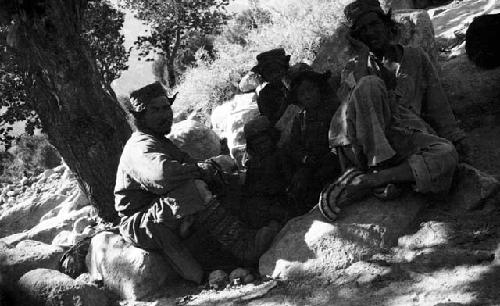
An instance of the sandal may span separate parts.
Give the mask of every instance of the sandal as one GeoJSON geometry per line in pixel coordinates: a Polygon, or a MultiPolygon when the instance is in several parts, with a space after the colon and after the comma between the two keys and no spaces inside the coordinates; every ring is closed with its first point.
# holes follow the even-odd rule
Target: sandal
{"type": "Polygon", "coordinates": [[[324,188],[320,195],[318,206],[321,213],[328,221],[332,222],[336,219],[340,209],[359,200],[360,200],[367,196],[371,193],[371,189],[359,190],[359,192],[350,194],[346,194],[345,189],[353,180],[354,178],[364,174],[364,172],[351,168],[344,172],[334,183],[329,185],[324,188]]]}

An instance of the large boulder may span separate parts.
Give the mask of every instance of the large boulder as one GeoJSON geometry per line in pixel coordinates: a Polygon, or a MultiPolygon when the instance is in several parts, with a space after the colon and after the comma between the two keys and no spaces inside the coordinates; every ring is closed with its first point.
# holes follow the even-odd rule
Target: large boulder
{"type": "Polygon", "coordinates": [[[331,276],[335,275],[334,270],[345,268],[354,263],[377,253],[382,249],[396,244],[398,237],[405,233],[412,224],[419,211],[427,205],[425,199],[417,194],[411,193],[397,200],[384,202],[372,197],[354,204],[344,209],[342,215],[336,222],[332,223],[325,220],[317,208],[305,215],[292,219],[280,232],[272,246],[260,259],[259,270],[262,275],[285,278],[299,277],[304,273],[324,273],[331,276]]]}
{"type": "Polygon", "coordinates": [[[226,138],[228,147],[229,147],[231,156],[240,164],[245,150],[246,143],[243,130],[245,124],[249,121],[259,116],[259,112],[255,93],[249,93],[247,94],[237,95],[230,101],[214,109],[211,115],[212,125],[215,132],[222,138],[226,138]]]}
{"type": "Polygon", "coordinates": [[[2,275],[4,283],[9,284],[13,283],[19,279],[23,274],[31,270],[39,268],[56,269],[58,268],[59,261],[65,251],[60,247],[46,244],[38,241],[24,240],[19,243],[14,247],[10,247],[5,244],[0,242],[0,271],[2,275]]]}
{"type": "MultiPolygon", "coordinates": [[[[409,191],[399,199],[384,202],[372,197],[366,199],[347,207],[342,211],[339,219],[333,223],[327,222],[316,208],[306,215],[295,218],[288,222],[278,235],[270,249],[260,258],[259,269],[261,274],[276,277],[288,278],[299,277],[305,273],[324,273],[324,277],[331,277],[336,274],[332,270],[344,268],[379,252],[383,249],[395,246],[398,242],[398,238],[408,233],[414,224],[417,214],[431,202],[436,200],[409,191]]],[[[453,203],[452,208],[461,211],[476,207],[494,196],[500,185],[494,178],[469,166],[461,164],[458,169],[455,183],[448,196],[441,200],[448,203],[453,203]]],[[[440,225],[429,225],[429,229],[439,228],[443,237],[431,237],[424,243],[437,245],[446,238],[447,231],[440,225]]],[[[413,243],[409,237],[400,239],[399,244],[408,246],[413,243]]]]}
{"type": "Polygon", "coordinates": [[[478,66],[489,69],[500,66],[500,59],[498,55],[500,52],[500,44],[498,30],[500,27],[500,12],[499,14],[485,15],[475,17],[466,32],[466,51],[469,58],[472,61],[478,66]]]}
{"type": "Polygon", "coordinates": [[[475,65],[468,59],[466,55],[461,55],[442,64],[441,80],[443,88],[447,95],[451,105],[456,115],[467,127],[471,128],[482,125],[488,120],[494,121],[500,118],[495,118],[495,114],[500,110],[500,105],[498,102],[500,98],[500,67],[494,69],[488,70],[480,68],[475,65]]]}
{"type": "Polygon", "coordinates": [[[194,158],[203,160],[215,156],[219,155],[221,150],[220,139],[214,131],[198,121],[192,120],[183,120],[183,121],[173,124],[171,131],[168,137],[174,144],[194,158]]]}
{"type": "Polygon", "coordinates": [[[18,292],[17,305],[21,305],[74,306],[104,306],[108,305],[108,298],[102,290],[92,285],[82,282],[76,281],[67,275],[55,270],[47,269],[37,269],[28,272],[22,276],[18,283],[18,292]]]}
{"type": "Polygon", "coordinates": [[[140,300],[156,292],[169,282],[179,277],[165,260],[160,253],[154,252],[149,252],[139,248],[135,247],[130,243],[126,242],[121,236],[110,232],[102,232],[92,239],[86,259],[86,264],[92,280],[102,281],[107,288],[119,296],[123,299],[132,300],[140,300]]]}

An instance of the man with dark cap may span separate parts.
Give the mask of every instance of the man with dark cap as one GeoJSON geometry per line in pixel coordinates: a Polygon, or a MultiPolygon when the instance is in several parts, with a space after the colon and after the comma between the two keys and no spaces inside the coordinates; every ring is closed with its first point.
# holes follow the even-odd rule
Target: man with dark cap
{"type": "Polygon", "coordinates": [[[397,28],[390,15],[383,12],[377,0],[357,0],[345,7],[345,16],[351,27],[350,34],[347,38],[358,55],[354,60],[348,63],[342,74],[342,84],[338,94],[344,101],[333,118],[330,127],[330,146],[339,153],[344,170],[353,167],[364,171],[345,186],[345,198],[351,199],[369,194],[375,188],[385,188],[393,184],[412,183],[416,191],[424,193],[448,192],[458,160],[457,148],[467,148],[464,132],[459,128],[445,94],[442,88],[435,68],[430,61],[428,55],[420,48],[406,47],[391,43],[397,28]]]}
{"type": "Polygon", "coordinates": [[[255,264],[260,256],[268,247],[277,231],[275,227],[264,227],[257,231],[251,230],[244,224],[226,211],[212,195],[206,184],[214,182],[214,170],[209,163],[197,162],[179,149],[164,136],[170,132],[173,118],[171,106],[175,98],[168,98],[161,84],[154,83],[131,93],[128,109],[136,124],[137,130],[133,133],[123,149],[116,177],[115,194],[115,208],[121,218],[120,231],[123,237],[142,248],[161,251],[173,267],[183,278],[200,283],[203,276],[203,270],[183,244],[183,239],[187,238],[191,228],[195,231],[204,231],[218,241],[224,249],[230,252],[244,264],[255,264]]]}

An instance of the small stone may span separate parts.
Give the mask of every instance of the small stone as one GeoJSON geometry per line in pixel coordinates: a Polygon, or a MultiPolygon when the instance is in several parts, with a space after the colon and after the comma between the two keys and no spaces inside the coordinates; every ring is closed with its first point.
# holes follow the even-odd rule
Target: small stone
{"type": "Polygon", "coordinates": [[[92,219],[92,218],[88,216],[84,216],[76,220],[73,227],[73,231],[76,233],[82,233],[85,228],[95,223],[92,219]]]}
{"type": "Polygon", "coordinates": [[[211,289],[213,289],[217,290],[225,288],[225,287],[228,283],[228,277],[227,273],[221,270],[216,270],[212,272],[211,272],[209,276],[209,285],[211,289]]]}
{"type": "Polygon", "coordinates": [[[238,286],[242,284],[242,279],[240,278],[235,278],[237,279],[232,279],[234,280],[230,281],[230,285],[233,286],[238,286]]]}
{"type": "Polygon", "coordinates": [[[255,281],[255,277],[252,274],[248,274],[243,280],[244,285],[245,284],[248,284],[253,282],[255,281]]]}
{"type": "Polygon", "coordinates": [[[24,186],[24,185],[28,185],[30,182],[28,178],[27,177],[23,177],[20,182],[20,184],[24,186]]]}
{"type": "Polygon", "coordinates": [[[59,173],[63,173],[66,169],[66,165],[62,164],[63,165],[60,165],[52,169],[54,172],[59,173]]]}
{"type": "Polygon", "coordinates": [[[83,230],[81,234],[87,236],[87,237],[93,235],[96,231],[95,227],[93,227],[89,225],[90,226],[88,226],[83,230]]]}
{"type": "Polygon", "coordinates": [[[59,173],[54,173],[50,175],[48,179],[51,180],[58,180],[61,176],[61,174],[59,173]]]}
{"type": "Polygon", "coordinates": [[[12,190],[10,191],[8,191],[6,195],[9,197],[15,197],[17,194],[17,192],[12,190]]]}
{"type": "Polygon", "coordinates": [[[44,171],[39,177],[41,179],[46,179],[50,177],[54,172],[52,169],[48,169],[44,171]]]}
{"type": "Polygon", "coordinates": [[[239,284],[244,283],[245,283],[244,280],[248,275],[251,275],[250,271],[246,269],[242,268],[237,268],[232,271],[229,276],[230,283],[233,284],[236,280],[239,284]]]}
{"type": "Polygon", "coordinates": [[[77,282],[89,284],[93,284],[92,278],[90,274],[88,273],[82,273],[75,279],[77,282]]]}

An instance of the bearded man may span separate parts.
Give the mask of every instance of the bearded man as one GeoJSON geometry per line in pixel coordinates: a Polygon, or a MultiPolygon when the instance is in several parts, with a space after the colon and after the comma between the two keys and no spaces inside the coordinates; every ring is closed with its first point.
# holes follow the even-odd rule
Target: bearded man
{"type": "Polygon", "coordinates": [[[352,177],[344,181],[344,196],[338,199],[346,199],[346,203],[360,198],[378,190],[383,193],[394,189],[388,187],[405,183],[413,184],[415,190],[422,193],[441,193],[449,190],[459,158],[457,151],[466,152],[468,147],[464,132],[459,128],[447,98],[442,88],[435,68],[422,48],[404,47],[392,42],[397,29],[396,24],[391,18],[390,14],[385,14],[377,0],[357,0],[345,7],[345,16],[351,27],[348,39],[357,54],[356,58],[348,63],[342,74],[342,84],[338,94],[343,102],[332,119],[329,133],[330,145],[339,155],[343,170],[354,168],[361,171],[349,173],[352,177]]]}
{"type": "Polygon", "coordinates": [[[251,230],[244,224],[226,211],[212,195],[206,186],[214,177],[214,170],[209,163],[196,161],[173,144],[165,135],[169,133],[173,122],[173,114],[171,106],[175,98],[168,98],[161,84],[153,83],[131,93],[127,108],[134,120],[137,128],[124,147],[117,172],[115,190],[115,208],[121,218],[120,233],[127,240],[144,249],[161,251],[166,259],[183,278],[200,283],[203,278],[203,269],[182,242],[192,232],[203,231],[211,236],[245,265],[254,265],[270,244],[277,232],[276,225],[266,226],[257,231],[251,230]]]}

